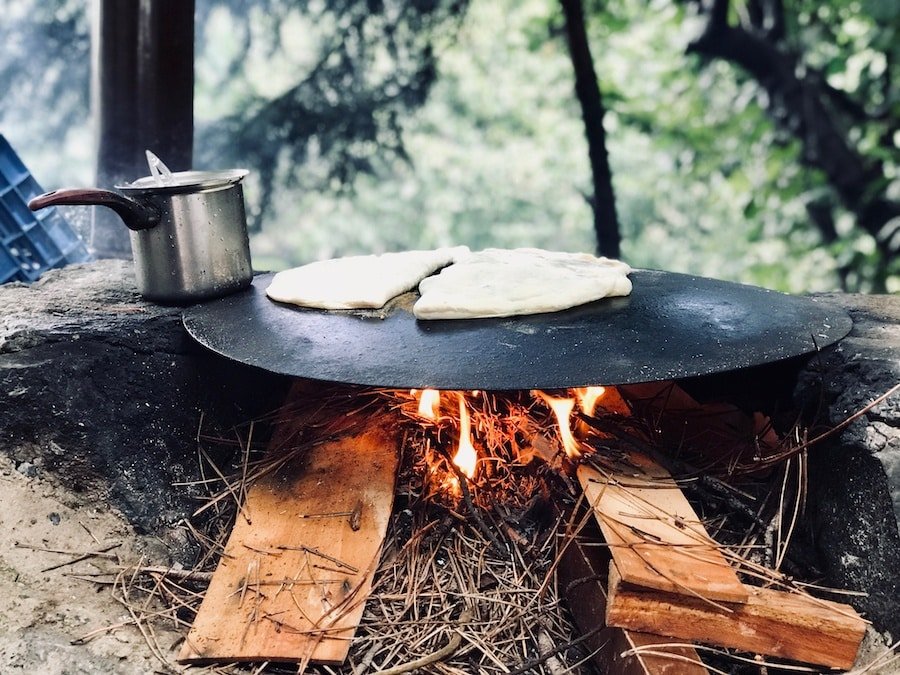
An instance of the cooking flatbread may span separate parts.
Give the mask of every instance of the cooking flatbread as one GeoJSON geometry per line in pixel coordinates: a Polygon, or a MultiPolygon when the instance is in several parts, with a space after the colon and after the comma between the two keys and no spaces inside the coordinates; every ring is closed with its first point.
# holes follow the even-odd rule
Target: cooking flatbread
{"type": "Polygon", "coordinates": [[[266,291],[270,299],[312,308],[335,309],[381,308],[391,299],[416,287],[419,282],[439,269],[470,253],[467,246],[339,258],[315,262],[277,273],[266,291]]]}
{"type": "Polygon", "coordinates": [[[633,287],[627,276],[632,268],[620,261],[579,253],[563,253],[532,249],[487,249],[473,254],[442,270],[439,274],[425,278],[419,284],[420,299],[414,305],[413,311],[417,319],[462,319],[500,317],[558,311],[606,297],[628,295],[633,287]]]}

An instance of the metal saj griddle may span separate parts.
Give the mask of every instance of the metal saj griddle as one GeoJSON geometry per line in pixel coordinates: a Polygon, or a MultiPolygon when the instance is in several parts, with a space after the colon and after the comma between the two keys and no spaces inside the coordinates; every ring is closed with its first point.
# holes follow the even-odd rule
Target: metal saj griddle
{"type": "Polygon", "coordinates": [[[189,333],[202,345],[228,358],[279,374],[351,384],[396,388],[412,388],[513,390],[625,384],[677,379],[745,368],[798,356],[836,342],[848,333],[853,323],[843,311],[815,299],[788,295],[755,287],[701,277],[659,271],[635,270],[631,275],[634,290],[629,297],[605,299],[560,312],[494,319],[419,321],[410,313],[410,303],[393,302],[383,312],[314,310],[276,303],[264,295],[273,275],[258,275],[248,290],[186,309],[182,318],[189,333]]]}

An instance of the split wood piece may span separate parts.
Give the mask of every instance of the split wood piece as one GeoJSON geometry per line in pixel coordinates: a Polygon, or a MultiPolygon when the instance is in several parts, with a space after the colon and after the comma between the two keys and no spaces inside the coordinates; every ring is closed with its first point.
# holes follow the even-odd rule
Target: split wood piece
{"type": "Polygon", "coordinates": [[[672,646],[672,639],[606,625],[607,590],[606,585],[609,561],[607,549],[594,546],[601,536],[595,525],[589,522],[576,537],[566,532],[566,523],[570,522],[570,515],[557,509],[557,515],[560,519],[561,544],[564,548],[557,569],[557,584],[582,634],[591,636],[585,639],[586,650],[593,654],[592,659],[600,672],[622,675],[708,675],[708,670],[701,662],[695,649],[688,646],[672,646]],[[641,654],[641,648],[649,651],[641,654]]]}
{"type": "Polygon", "coordinates": [[[813,598],[805,595],[761,588],[747,587],[750,592],[747,603],[728,603],[726,609],[717,608],[702,600],[681,595],[633,588],[624,584],[615,567],[611,562],[606,620],[609,625],[750,652],[783,658],[821,666],[848,669],[853,666],[867,623],[848,605],[813,598]]]}
{"type": "Polygon", "coordinates": [[[749,597],[746,589],[726,560],[715,541],[708,535],[699,518],[667,471],[641,453],[631,453],[626,460],[616,461],[603,471],[586,464],[578,468],[578,478],[623,579],[629,584],[676,593],[691,595],[715,601],[744,602],[749,597]]]}
{"type": "Polygon", "coordinates": [[[391,513],[398,457],[399,435],[374,421],[368,430],[321,443],[253,484],[248,491],[244,509],[247,519],[239,515],[179,658],[181,662],[230,662],[269,661],[309,662],[336,665],[344,662],[368,595],[391,513]]]}

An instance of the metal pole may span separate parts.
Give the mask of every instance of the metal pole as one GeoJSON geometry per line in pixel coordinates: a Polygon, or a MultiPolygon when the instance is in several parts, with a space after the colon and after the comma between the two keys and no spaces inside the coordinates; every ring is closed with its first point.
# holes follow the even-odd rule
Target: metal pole
{"type": "MultiPolygon", "coordinates": [[[[148,173],[144,151],[149,148],[173,170],[190,169],[192,161],[193,119],[194,0],[95,0],[93,25],[92,104],[96,115],[97,151],[96,183],[100,188],[131,181],[148,173]]],[[[131,252],[128,231],[114,214],[103,208],[94,208],[90,245],[97,257],[130,258],[131,252]]]]}

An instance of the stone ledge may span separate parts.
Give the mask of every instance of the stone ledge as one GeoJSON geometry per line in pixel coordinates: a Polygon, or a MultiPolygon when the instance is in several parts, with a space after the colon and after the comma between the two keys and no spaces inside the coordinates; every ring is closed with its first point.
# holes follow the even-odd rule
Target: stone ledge
{"type": "MultiPolygon", "coordinates": [[[[854,323],[851,333],[831,350],[810,362],[798,387],[798,399],[807,401],[808,406],[820,400],[824,404],[819,417],[822,424],[832,426],[839,424],[900,382],[900,296],[836,294],[819,296],[841,307],[849,313],[854,323]],[[817,397],[816,387],[821,387],[821,398],[817,397]]],[[[900,392],[876,406],[840,433],[839,441],[842,446],[859,448],[878,459],[887,474],[896,517],[900,522],[900,392]]]]}
{"type": "MultiPolygon", "coordinates": [[[[895,639],[900,638],[900,535],[897,528],[900,517],[900,392],[872,409],[840,432],[809,450],[809,462],[806,534],[818,550],[828,585],[866,591],[868,595],[852,603],[895,639]]],[[[823,297],[847,310],[855,323],[850,334],[835,347],[812,359],[800,377],[795,398],[806,406],[807,419],[818,419],[823,428],[836,426],[900,382],[900,297],[835,294],[823,297]]]]}
{"type": "Polygon", "coordinates": [[[35,284],[10,283],[0,288],[0,448],[13,453],[18,463],[47,469],[77,489],[91,492],[100,503],[108,499],[142,531],[156,531],[191,513],[196,504],[185,491],[170,489],[172,482],[196,479],[196,438],[202,414],[205,430],[224,430],[261,412],[260,406],[277,405],[282,379],[255,370],[239,369],[199,348],[182,328],[180,308],[155,305],[144,301],[136,291],[131,262],[106,260],[48,272],[35,284]],[[233,385],[249,381],[252,387],[233,385]]]}

